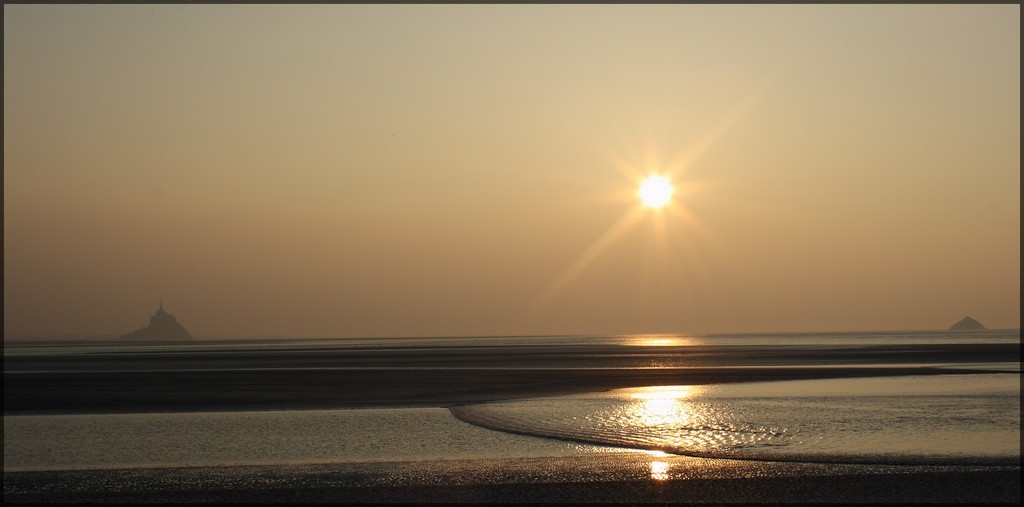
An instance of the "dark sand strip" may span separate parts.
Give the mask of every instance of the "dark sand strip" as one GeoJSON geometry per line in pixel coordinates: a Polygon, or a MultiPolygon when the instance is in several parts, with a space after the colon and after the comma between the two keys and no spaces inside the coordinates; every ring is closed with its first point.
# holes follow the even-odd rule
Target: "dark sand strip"
{"type": "Polygon", "coordinates": [[[4,502],[445,502],[556,502],[560,503],[635,502],[784,502],[1017,503],[1020,499],[1019,467],[904,467],[752,462],[675,457],[656,458],[635,454],[614,454],[582,457],[323,465],[220,467],[4,473],[4,502]],[[652,459],[669,466],[662,479],[651,476],[652,459]]]}
{"type": "Polygon", "coordinates": [[[949,369],[910,366],[906,367],[698,368],[670,369],[580,369],[569,370],[495,369],[381,369],[365,370],[169,371],[4,373],[4,414],[58,413],[127,413],[193,411],[308,409],[404,406],[409,407],[441,406],[504,399],[590,392],[617,388],[662,385],[687,385],[784,380],[910,375],[992,373],[991,370],[949,369]]]}
{"type": "Polygon", "coordinates": [[[164,352],[74,353],[50,355],[4,355],[4,412],[8,414],[298,409],[388,406],[439,406],[510,398],[586,392],[628,387],[876,376],[972,373],[971,369],[930,369],[929,364],[963,364],[1019,362],[1020,345],[994,344],[819,346],[690,346],[668,347],[564,345],[344,349],[335,347],[288,350],[241,350],[164,352]]]}
{"type": "Polygon", "coordinates": [[[4,355],[4,372],[41,371],[138,370],[149,371],[183,369],[199,370],[273,368],[314,368],[407,367],[462,368],[466,367],[551,368],[591,367],[608,368],[778,366],[896,364],[929,364],[1003,362],[1020,362],[1020,343],[926,344],[911,345],[702,345],[678,346],[564,345],[500,346],[396,348],[381,347],[357,348],[330,347],[280,350],[227,349],[223,350],[139,351],[73,353],[60,353],[59,349],[44,355],[4,355]]]}

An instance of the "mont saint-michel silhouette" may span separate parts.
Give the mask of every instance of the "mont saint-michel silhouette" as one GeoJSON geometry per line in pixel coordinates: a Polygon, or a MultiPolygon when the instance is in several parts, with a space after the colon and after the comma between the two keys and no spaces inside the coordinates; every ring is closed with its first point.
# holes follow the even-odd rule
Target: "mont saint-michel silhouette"
{"type": "Polygon", "coordinates": [[[127,339],[171,340],[179,339],[192,339],[192,337],[186,329],[178,322],[174,316],[166,312],[163,307],[163,301],[161,300],[159,308],[153,316],[151,316],[149,325],[128,334],[123,337],[127,339]]]}

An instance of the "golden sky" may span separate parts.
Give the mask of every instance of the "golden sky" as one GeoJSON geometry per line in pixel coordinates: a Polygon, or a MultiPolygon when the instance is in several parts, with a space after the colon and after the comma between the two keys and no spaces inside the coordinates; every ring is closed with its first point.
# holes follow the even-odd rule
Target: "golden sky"
{"type": "Polygon", "coordinates": [[[942,329],[969,314],[990,328],[1020,327],[1020,5],[422,5],[4,5],[4,334],[122,334],[144,325],[160,301],[195,337],[302,337],[751,332],[942,329]],[[636,189],[649,174],[664,174],[675,186],[671,202],[661,210],[642,207],[636,189]]]}

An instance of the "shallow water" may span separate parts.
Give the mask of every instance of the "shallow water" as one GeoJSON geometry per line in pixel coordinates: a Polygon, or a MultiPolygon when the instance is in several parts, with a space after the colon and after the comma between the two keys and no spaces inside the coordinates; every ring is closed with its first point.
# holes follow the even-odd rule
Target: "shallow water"
{"type": "Polygon", "coordinates": [[[455,419],[444,408],[406,408],[402,409],[366,409],[184,413],[4,416],[4,471],[166,467],[174,466],[260,465],[369,462],[518,457],[570,456],[622,450],[572,442],[528,437],[483,429],[455,419]]]}
{"type": "Polygon", "coordinates": [[[694,456],[814,462],[855,463],[958,464],[970,463],[1020,464],[1020,376],[1016,374],[925,376],[794,381],[706,386],[662,386],[614,390],[603,393],[500,402],[452,407],[452,411],[460,419],[489,428],[529,435],[631,448],[656,450],[694,456]]]}
{"type": "Polygon", "coordinates": [[[443,408],[364,409],[134,414],[4,416],[4,471],[191,466],[393,462],[454,459],[552,457],[648,449],[695,456],[808,462],[902,464],[1020,464],[1020,377],[1011,374],[788,381],[710,386],[660,386],[614,390],[602,393],[520,400],[443,408]]]}

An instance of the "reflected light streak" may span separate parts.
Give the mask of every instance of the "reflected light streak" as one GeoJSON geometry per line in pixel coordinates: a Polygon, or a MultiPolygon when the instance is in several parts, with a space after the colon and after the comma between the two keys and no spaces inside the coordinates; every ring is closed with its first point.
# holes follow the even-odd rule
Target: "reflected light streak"
{"type": "Polygon", "coordinates": [[[677,345],[676,341],[672,339],[668,338],[658,338],[654,339],[649,339],[643,346],[657,346],[661,347],[668,346],[673,346],[677,345]]]}
{"type": "Polygon", "coordinates": [[[699,340],[689,336],[677,335],[644,335],[631,337],[630,341],[625,344],[631,346],[663,347],[676,346],[686,346],[697,345],[701,343],[699,340]]]}
{"type": "Polygon", "coordinates": [[[631,394],[631,398],[644,400],[665,399],[681,399],[694,396],[705,391],[700,386],[696,386],[677,385],[675,386],[653,386],[641,388],[637,388],[635,392],[631,394]]]}
{"type": "Polygon", "coordinates": [[[635,414],[647,427],[671,426],[676,427],[685,425],[692,419],[690,404],[682,401],[702,391],[692,386],[654,386],[645,388],[633,394],[632,398],[641,400],[636,408],[635,414]]]}
{"type": "Polygon", "coordinates": [[[644,400],[642,404],[642,411],[641,416],[645,424],[649,426],[657,426],[672,423],[686,423],[689,419],[689,415],[683,411],[678,399],[672,398],[655,398],[644,400]]]}
{"type": "Polygon", "coordinates": [[[651,479],[659,481],[664,481],[669,479],[669,463],[660,461],[652,461],[650,464],[650,475],[651,479]]]}

